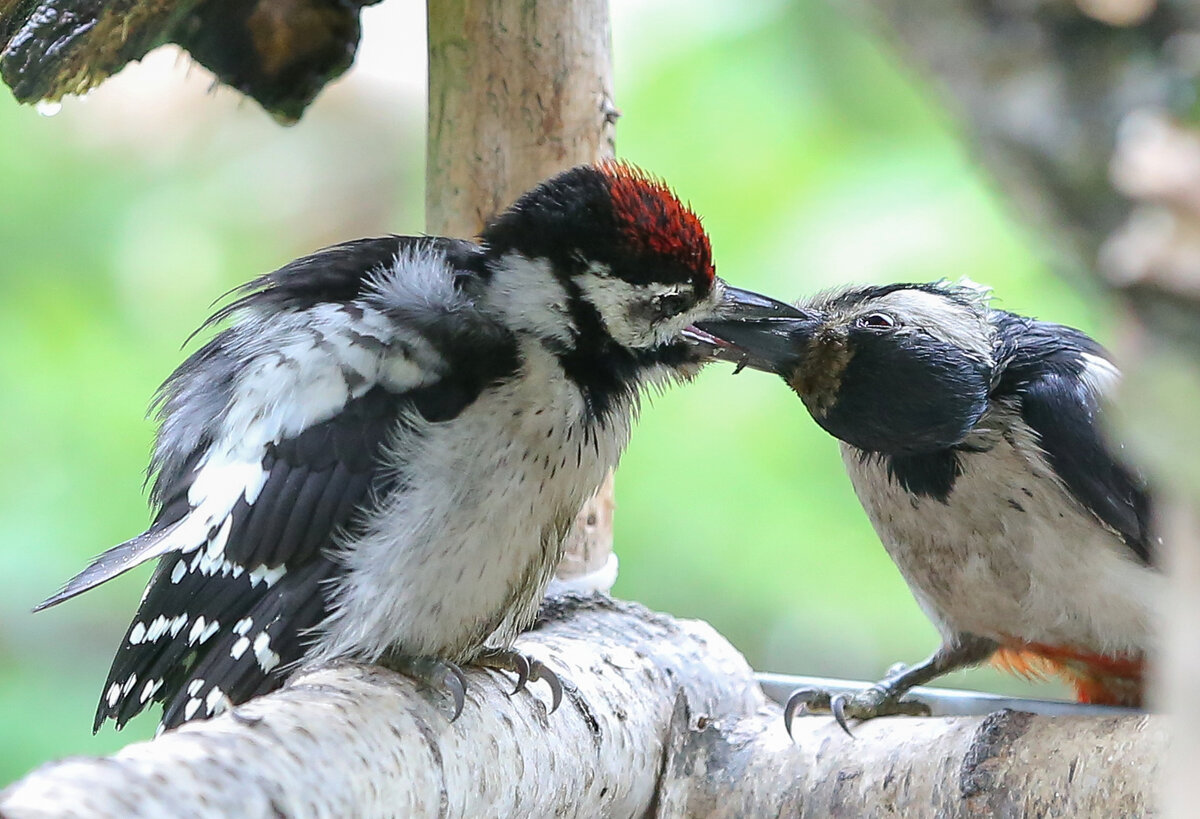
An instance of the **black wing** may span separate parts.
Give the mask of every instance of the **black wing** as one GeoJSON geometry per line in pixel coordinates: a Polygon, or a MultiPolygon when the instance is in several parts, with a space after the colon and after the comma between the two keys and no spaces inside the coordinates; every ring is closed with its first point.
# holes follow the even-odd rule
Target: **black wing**
{"type": "Polygon", "coordinates": [[[1155,561],[1150,530],[1151,501],[1144,481],[1118,458],[1103,432],[1105,382],[1116,374],[1103,369],[1111,366],[1107,352],[1090,337],[1073,328],[1009,316],[1003,334],[1009,358],[996,392],[1018,396],[1024,421],[1034,430],[1052,468],[1075,498],[1107,526],[1117,532],[1137,558],[1147,566],[1155,561]]]}
{"type": "Polygon", "coordinates": [[[239,703],[278,686],[290,665],[302,656],[306,632],[326,615],[326,602],[321,583],[339,570],[325,552],[337,531],[351,529],[374,495],[386,495],[395,477],[380,470],[382,449],[402,410],[413,402],[376,387],[349,403],[340,414],[268,449],[262,465],[268,476],[253,504],[242,497],[229,514],[226,533],[214,532],[210,542],[191,552],[170,554],[161,561],[113,662],[96,715],[94,730],[110,717],[120,726],[153,702],[164,702],[163,725],[169,728],[195,716],[209,716],[230,702],[239,703]]]}
{"type": "MultiPolygon", "coordinates": [[[[461,300],[443,310],[429,303],[393,303],[367,283],[406,249],[430,249],[444,257],[459,290],[467,291],[482,274],[481,250],[470,243],[428,238],[390,237],[348,243],[318,252],[251,283],[234,305],[250,309],[250,318],[225,331],[190,358],[167,381],[158,399],[162,423],[151,468],[157,475],[151,497],[161,511],[149,532],[103,555],[47,604],[59,602],[152,557],[163,556],[114,660],[97,710],[95,728],[111,717],[119,727],[150,704],[162,701],[167,728],[272,690],[302,656],[313,627],[326,616],[328,582],[340,569],[329,548],[340,534],[350,539],[365,514],[402,479],[402,464],[386,463],[386,441],[411,417],[437,421],[454,417],[487,385],[516,367],[514,340],[487,318],[463,309],[461,300]],[[357,333],[353,325],[368,307],[420,333],[443,358],[445,375],[421,387],[361,382],[363,377],[340,368],[348,392],[344,405],[325,407],[303,431],[265,446],[261,454],[233,460],[234,474],[222,473],[231,463],[211,463],[206,456],[228,445],[219,422],[237,401],[232,386],[246,364],[249,349],[270,357],[270,316],[332,303],[343,311],[352,343],[385,355],[407,355],[402,340],[393,351],[382,340],[357,333]],[[203,498],[219,497],[221,502],[192,501],[197,485],[203,498]]],[[[290,400],[306,400],[299,386],[290,400]]],[[[312,350],[320,351],[325,340],[318,337],[312,350]]]]}

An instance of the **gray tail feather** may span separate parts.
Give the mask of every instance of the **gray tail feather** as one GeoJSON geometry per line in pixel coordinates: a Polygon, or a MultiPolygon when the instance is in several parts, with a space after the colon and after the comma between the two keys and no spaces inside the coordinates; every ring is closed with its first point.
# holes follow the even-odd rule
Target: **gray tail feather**
{"type": "Polygon", "coordinates": [[[56,605],[104,583],[149,560],[171,551],[173,546],[170,542],[170,537],[182,521],[177,521],[172,525],[152,529],[106,551],[97,557],[83,570],[64,584],[60,590],[33,608],[34,613],[56,605]]]}

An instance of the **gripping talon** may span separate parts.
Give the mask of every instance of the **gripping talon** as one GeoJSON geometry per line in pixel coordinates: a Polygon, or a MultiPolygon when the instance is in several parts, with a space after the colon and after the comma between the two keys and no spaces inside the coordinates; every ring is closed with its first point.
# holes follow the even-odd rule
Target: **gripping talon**
{"type": "Polygon", "coordinates": [[[462,671],[455,665],[447,663],[445,675],[442,682],[453,698],[454,708],[450,721],[454,722],[462,713],[465,702],[466,681],[462,671]]]}
{"type": "Polygon", "coordinates": [[[557,675],[538,660],[534,659],[528,662],[531,679],[544,681],[551,690],[552,700],[548,713],[553,714],[561,703],[563,695],[562,685],[557,675]]]}
{"type": "Polygon", "coordinates": [[[816,689],[798,689],[791,694],[784,708],[784,715],[785,727],[790,738],[794,739],[792,732],[792,726],[795,715],[800,711],[812,707],[822,707],[827,704],[829,693],[816,689]]]}
{"type": "Polygon", "coordinates": [[[795,702],[795,694],[792,694],[785,706],[784,715],[785,729],[790,739],[794,741],[794,737],[792,733],[792,724],[796,708],[802,705],[795,702]]]}
{"type": "Polygon", "coordinates": [[[437,691],[442,689],[449,694],[453,701],[453,712],[450,718],[451,722],[455,721],[462,713],[465,703],[466,679],[461,669],[454,663],[428,656],[412,656],[397,654],[386,655],[379,661],[380,665],[410,676],[424,687],[437,691]]]}
{"type": "MultiPolygon", "coordinates": [[[[514,688],[509,696],[514,696],[524,689],[534,673],[532,664],[527,657],[518,653],[514,653],[511,658],[514,667],[512,671],[517,674],[517,680],[514,688]]],[[[534,675],[531,679],[538,679],[534,675]]]]}
{"type": "Polygon", "coordinates": [[[552,701],[548,712],[553,713],[561,704],[563,689],[557,675],[538,660],[511,649],[496,648],[488,650],[479,656],[476,661],[481,666],[515,673],[518,677],[516,685],[509,696],[513,696],[526,688],[530,681],[544,680],[552,692],[552,701]]]}
{"type": "Polygon", "coordinates": [[[837,723],[847,735],[853,739],[854,735],[847,722],[846,707],[849,698],[844,694],[838,694],[831,698],[830,707],[833,715],[837,723]]]}

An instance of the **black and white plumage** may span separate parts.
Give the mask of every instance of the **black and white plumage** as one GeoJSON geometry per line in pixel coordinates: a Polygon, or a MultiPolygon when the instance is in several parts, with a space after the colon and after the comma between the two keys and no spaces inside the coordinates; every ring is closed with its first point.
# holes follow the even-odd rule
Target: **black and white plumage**
{"type": "Polygon", "coordinates": [[[105,553],[42,607],[56,604],[151,558],[162,558],[112,666],[95,719],[97,728],[110,717],[120,726],[152,702],[164,703],[164,727],[212,714],[276,687],[297,664],[349,658],[370,662],[397,655],[469,662],[488,646],[505,647],[533,619],[571,521],[625,446],[641,389],[692,375],[699,358],[680,336],[688,323],[723,311],[769,311],[779,306],[716,280],[707,238],[697,219],[665,186],[625,164],[611,163],[571,169],[530,191],[484,230],[478,243],[438,238],[388,237],[347,242],[302,258],[241,288],[238,298],[208,322],[233,321],[170,376],[156,399],[161,424],[151,463],[156,520],[146,533],[105,553]]]}
{"type": "Polygon", "coordinates": [[[973,285],[940,283],[859,287],[823,294],[803,303],[789,319],[702,322],[695,337],[722,357],[782,375],[824,429],[840,439],[844,462],[858,497],[917,600],[943,634],[943,648],[923,665],[895,674],[863,698],[839,705],[851,716],[870,716],[911,686],[1001,652],[998,661],[1020,671],[1058,670],[1074,684],[1083,701],[1138,705],[1142,697],[1144,656],[1150,650],[1162,580],[1156,569],[1147,490],[1104,437],[1104,403],[1120,375],[1101,346],[1081,331],[991,308],[985,291],[973,285]]]}

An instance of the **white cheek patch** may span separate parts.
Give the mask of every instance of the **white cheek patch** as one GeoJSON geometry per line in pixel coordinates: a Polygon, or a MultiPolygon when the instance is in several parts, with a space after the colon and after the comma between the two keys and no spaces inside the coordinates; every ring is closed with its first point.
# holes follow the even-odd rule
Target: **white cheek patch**
{"type": "Polygon", "coordinates": [[[568,295],[561,281],[555,276],[548,260],[527,258],[513,252],[504,256],[495,264],[492,283],[486,294],[488,304],[498,313],[504,315],[511,326],[528,331],[542,338],[554,339],[564,343],[570,342],[576,331],[568,310],[568,295]]]}
{"type": "Polygon", "coordinates": [[[864,313],[880,310],[894,313],[903,324],[920,327],[931,335],[953,345],[981,361],[991,361],[991,333],[982,310],[956,302],[944,296],[919,290],[908,289],[892,292],[863,306],[864,313]]]}
{"type": "Polygon", "coordinates": [[[643,313],[633,308],[642,305],[649,306],[654,298],[682,293],[688,289],[684,286],[636,285],[607,274],[607,269],[600,266],[593,266],[589,274],[579,277],[578,282],[585,297],[598,311],[609,335],[622,346],[635,349],[652,347],[674,338],[692,320],[687,317],[691,311],[662,322],[651,322],[649,309],[643,313]]]}

